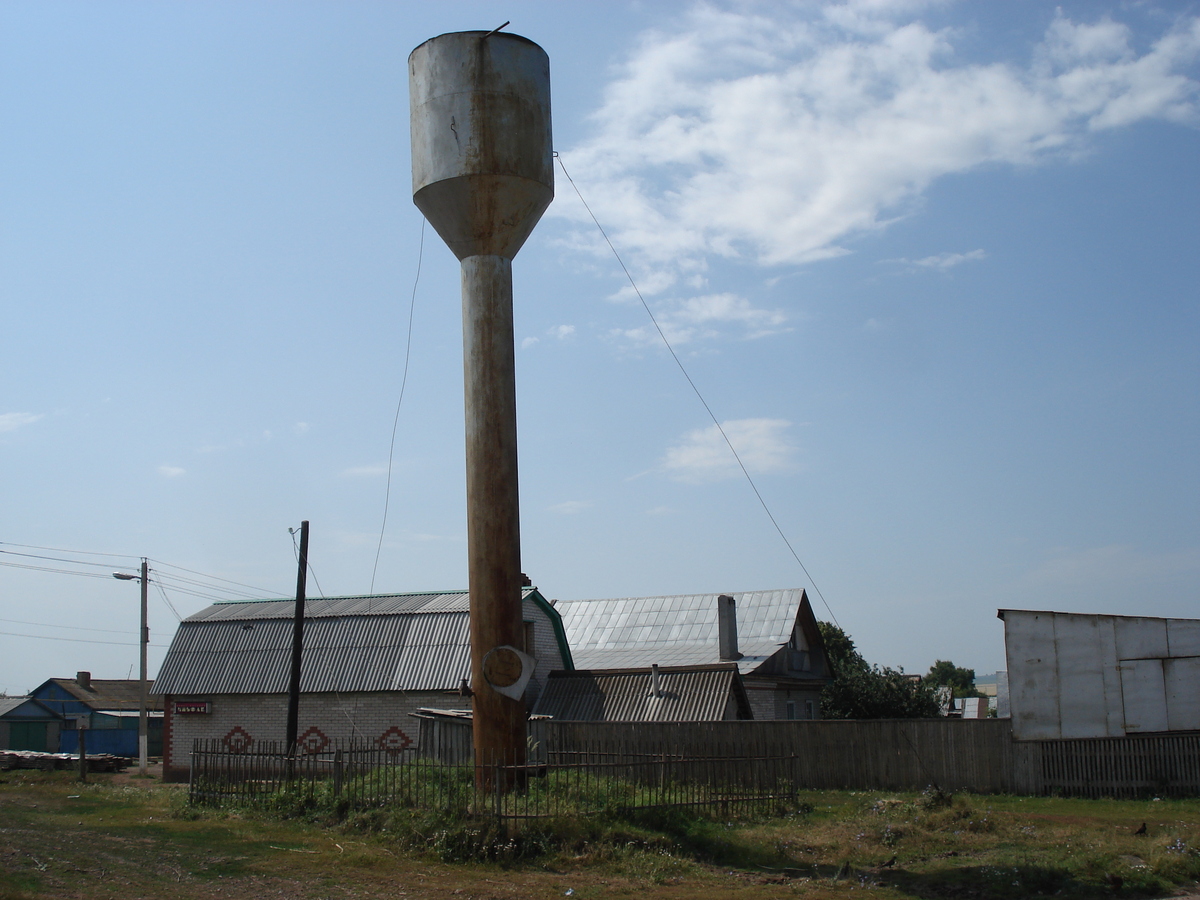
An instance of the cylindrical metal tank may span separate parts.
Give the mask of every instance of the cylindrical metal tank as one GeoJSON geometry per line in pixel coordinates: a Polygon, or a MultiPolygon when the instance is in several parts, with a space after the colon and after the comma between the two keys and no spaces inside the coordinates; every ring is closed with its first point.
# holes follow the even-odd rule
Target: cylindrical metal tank
{"type": "Polygon", "coordinates": [[[468,538],[474,746],[478,781],[491,786],[494,764],[502,764],[506,786],[515,782],[526,758],[526,711],[523,699],[509,697],[494,687],[516,693],[509,673],[500,676],[496,660],[520,660],[513,650],[523,648],[512,295],[512,260],[553,198],[553,180],[548,57],[538,45],[518,35],[479,31],[440,35],[417,47],[409,57],[414,202],[461,262],[463,304],[468,538]]]}
{"type": "Polygon", "coordinates": [[[418,46],[409,57],[413,196],[417,206],[460,260],[475,255],[514,257],[553,198],[553,166],[551,137],[549,60],[542,48],[525,38],[508,33],[464,32],[441,35],[418,46]]]}

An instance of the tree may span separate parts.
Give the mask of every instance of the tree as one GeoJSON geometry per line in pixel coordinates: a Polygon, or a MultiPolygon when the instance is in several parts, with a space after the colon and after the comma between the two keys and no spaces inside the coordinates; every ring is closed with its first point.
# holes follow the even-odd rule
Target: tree
{"type": "Polygon", "coordinates": [[[952,688],[954,698],[973,697],[981,697],[985,696],[975,688],[975,670],[957,666],[950,661],[937,659],[924,679],[934,686],[946,686],[952,688]]]}
{"type": "Polygon", "coordinates": [[[920,679],[906,675],[902,670],[868,664],[857,650],[852,639],[838,626],[827,622],[819,622],[818,626],[835,679],[821,692],[822,717],[834,719],[923,718],[939,716],[939,707],[933,687],[920,679]]]}

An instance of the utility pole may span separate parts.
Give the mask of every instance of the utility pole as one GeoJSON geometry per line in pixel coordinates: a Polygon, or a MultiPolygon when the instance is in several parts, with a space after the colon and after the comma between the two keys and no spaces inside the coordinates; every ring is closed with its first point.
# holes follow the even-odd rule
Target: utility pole
{"type": "Polygon", "coordinates": [[[147,661],[149,637],[148,618],[148,559],[142,557],[140,581],[140,660],[139,711],[139,775],[145,778],[148,774],[148,704],[147,661]]]}
{"type": "Polygon", "coordinates": [[[301,534],[299,551],[297,583],[293,630],[286,738],[289,758],[295,754],[298,736],[298,710],[299,704],[304,615],[309,534],[309,521],[305,520],[301,522],[301,534]]]}
{"type": "Polygon", "coordinates": [[[79,754],[79,771],[78,780],[81,782],[87,782],[87,765],[86,738],[88,722],[84,716],[76,720],[79,754]]]}
{"type": "Polygon", "coordinates": [[[139,748],[139,775],[144,777],[148,775],[148,700],[147,661],[149,637],[148,618],[148,559],[143,557],[141,562],[140,576],[118,572],[112,573],[114,578],[124,581],[140,580],[140,637],[139,730],[138,740],[139,748]]]}

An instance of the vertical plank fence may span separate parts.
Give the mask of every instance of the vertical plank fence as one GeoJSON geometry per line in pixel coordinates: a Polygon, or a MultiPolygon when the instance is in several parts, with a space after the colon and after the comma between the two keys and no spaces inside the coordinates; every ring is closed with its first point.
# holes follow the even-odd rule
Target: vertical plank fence
{"type": "Polygon", "coordinates": [[[189,798],[197,803],[256,802],[275,797],[322,799],[357,807],[394,803],[423,808],[449,808],[506,818],[526,818],[638,808],[688,806],[714,810],[762,810],[792,801],[799,790],[841,789],[919,791],[931,786],[950,792],[1053,794],[1088,797],[1200,796],[1200,733],[1031,742],[1013,742],[1009,720],[938,720],[658,723],[539,722],[530,730],[534,748],[527,765],[515,773],[498,766],[494,775],[519,783],[521,791],[485,796],[476,790],[476,766],[465,750],[443,734],[433,752],[424,747],[400,752],[350,745],[288,759],[281,746],[265,745],[234,753],[217,741],[197,741],[193,749],[189,798]]]}

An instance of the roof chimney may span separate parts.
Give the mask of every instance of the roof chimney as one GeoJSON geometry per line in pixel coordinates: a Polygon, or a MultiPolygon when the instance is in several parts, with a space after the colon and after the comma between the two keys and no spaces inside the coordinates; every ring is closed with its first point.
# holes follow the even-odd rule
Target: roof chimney
{"type": "Polygon", "coordinates": [[[735,601],[734,596],[722,594],[718,598],[718,625],[719,657],[723,660],[736,660],[743,656],[738,650],[738,644],[735,601]]]}
{"type": "Polygon", "coordinates": [[[91,673],[88,671],[78,671],[76,679],[78,685],[85,690],[92,690],[91,685],[91,673]]]}

